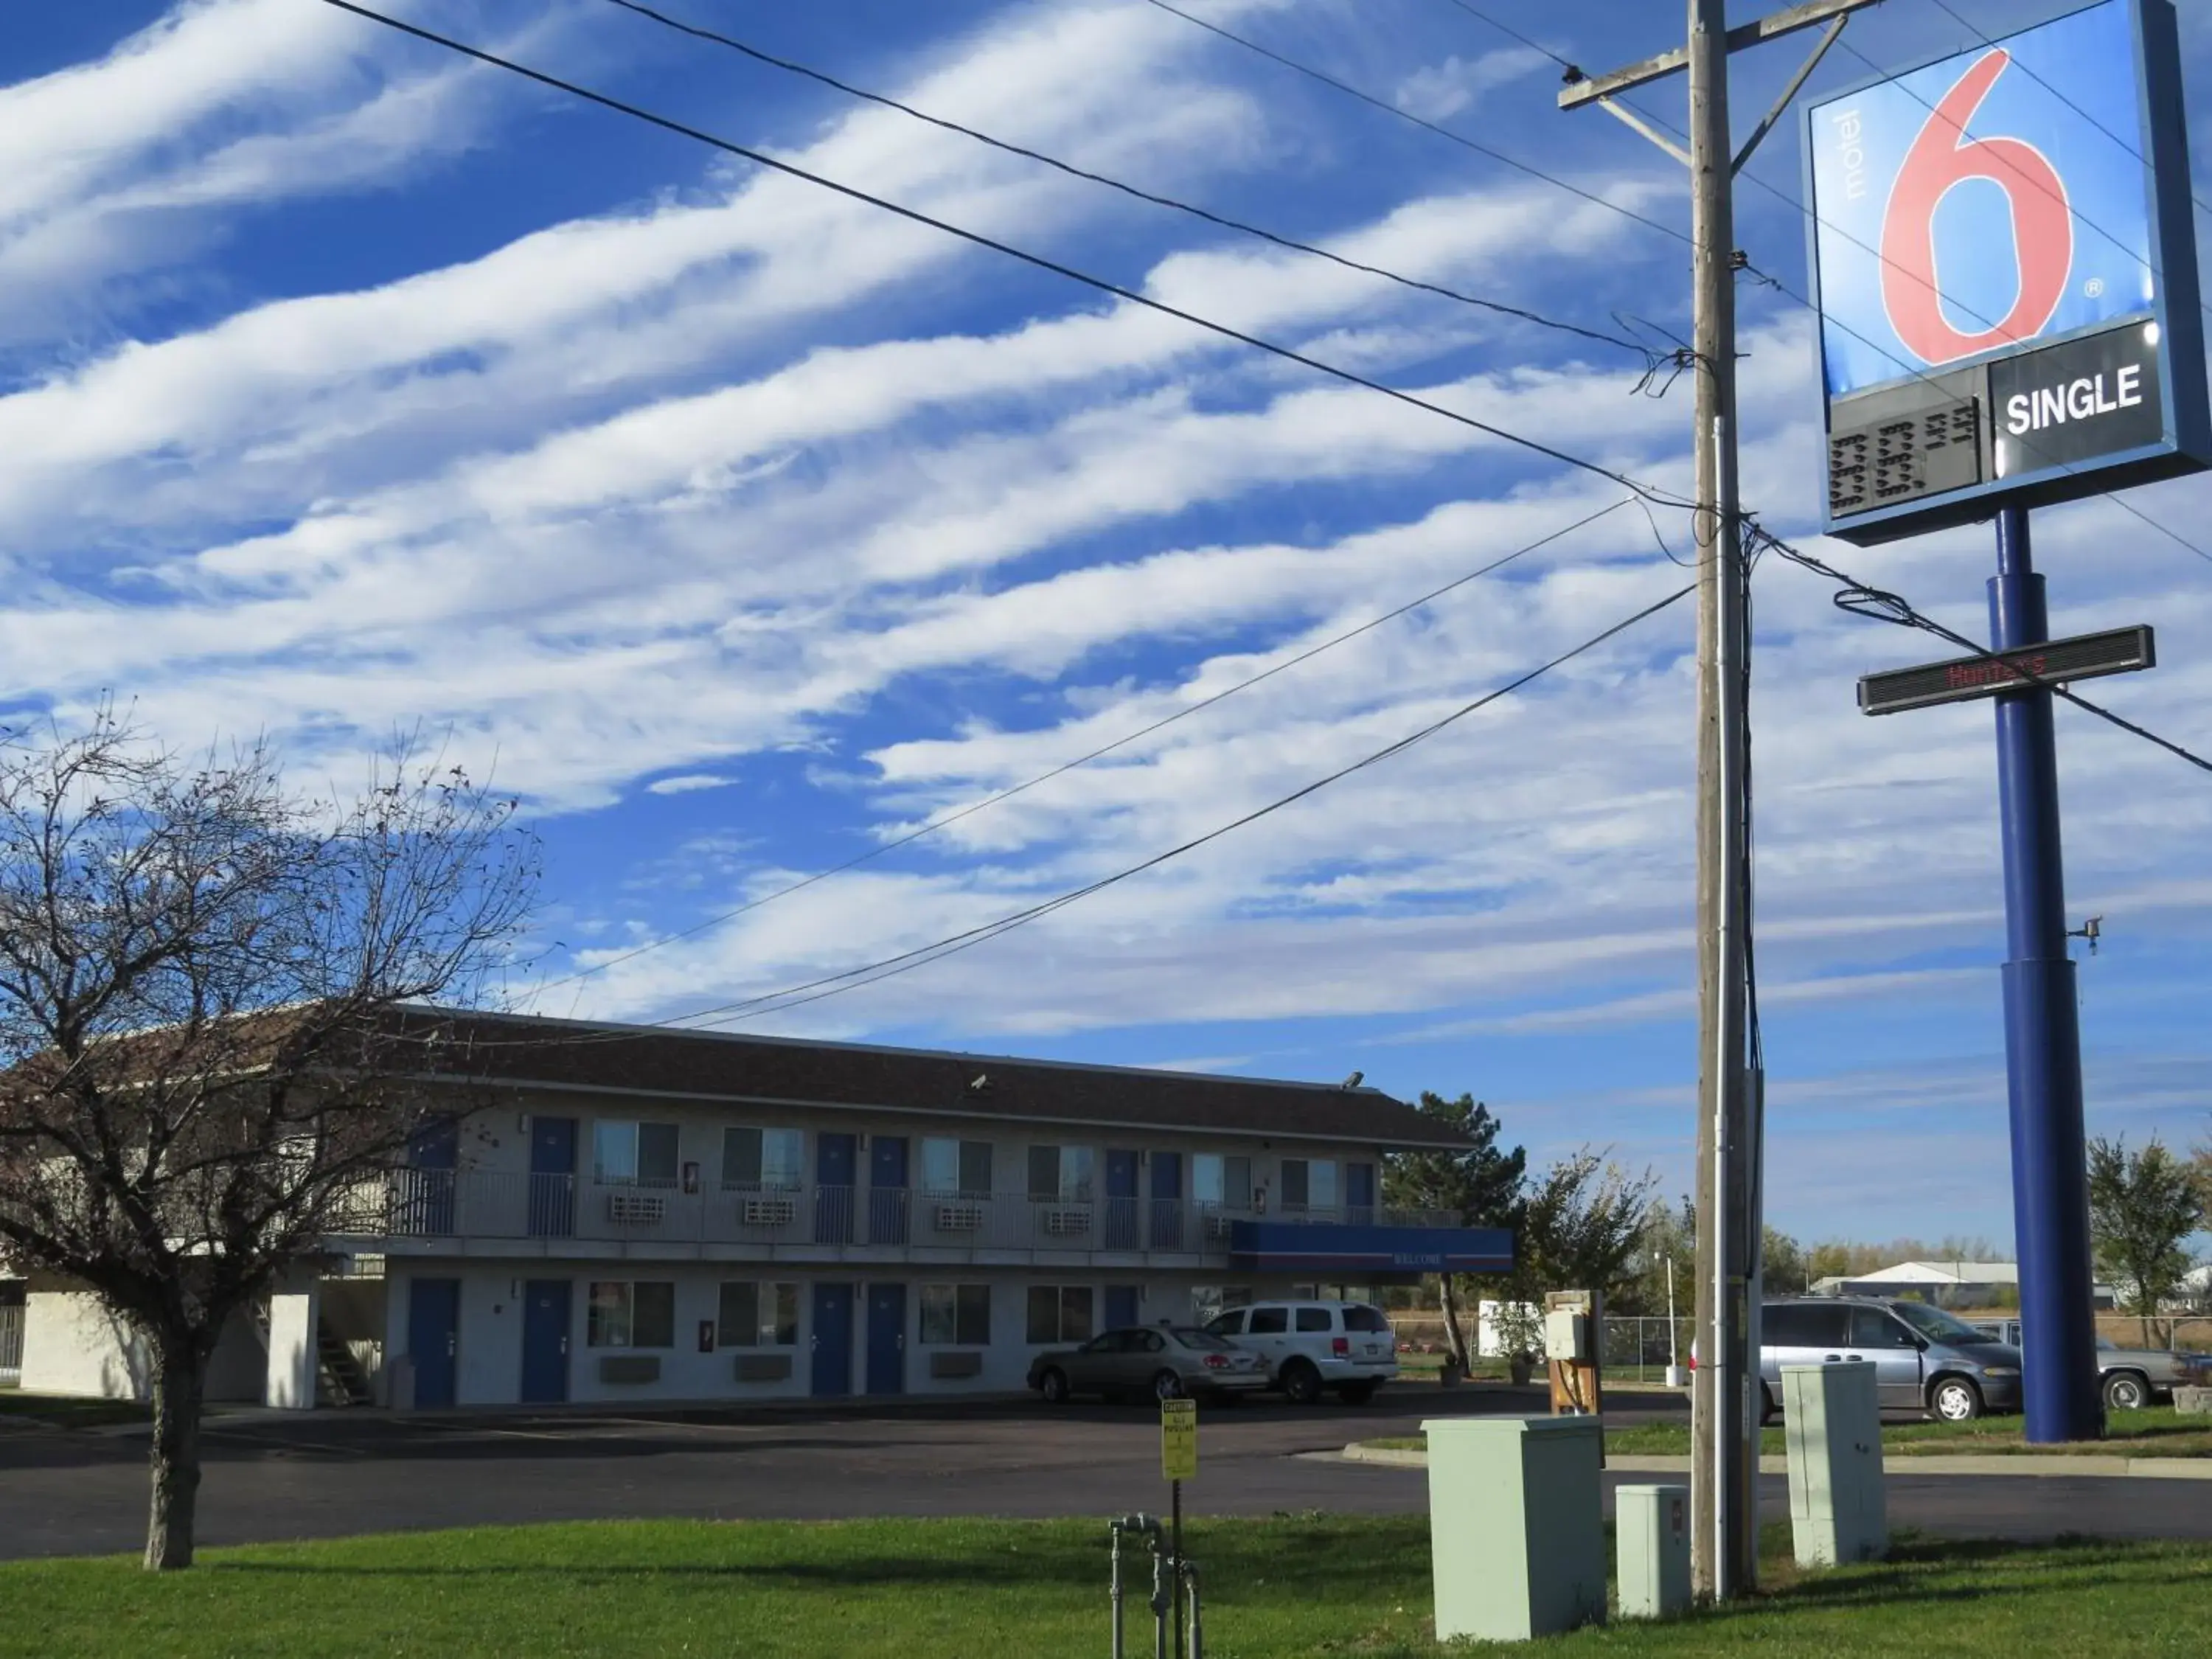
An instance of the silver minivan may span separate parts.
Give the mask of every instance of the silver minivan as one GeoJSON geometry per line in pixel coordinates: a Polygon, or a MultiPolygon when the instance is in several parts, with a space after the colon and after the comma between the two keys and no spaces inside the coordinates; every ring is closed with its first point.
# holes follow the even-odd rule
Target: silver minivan
{"type": "Polygon", "coordinates": [[[1948,1421],[1969,1421],[1986,1411],[2016,1412],[2021,1399],[2021,1358],[2017,1350],[1945,1310],[1911,1299],[1818,1297],[1771,1302],[1763,1304],[1761,1337],[1762,1421],[1771,1418],[1780,1407],[1782,1366],[1829,1362],[1864,1362],[1875,1367],[1879,1400],[1884,1411],[1920,1410],[1948,1421]]]}

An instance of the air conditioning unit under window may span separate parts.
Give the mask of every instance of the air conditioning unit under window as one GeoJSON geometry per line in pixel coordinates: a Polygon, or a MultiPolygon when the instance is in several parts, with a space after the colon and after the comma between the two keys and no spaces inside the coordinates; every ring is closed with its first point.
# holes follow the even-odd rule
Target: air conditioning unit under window
{"type": "Polygon", "coordinates": [[[746,1197],[741,1204],[742,1224],[748,1226],[768,1227],[788,1225],[796,1215],[796,1202],[788,1196],[746,1197]]]}
{"type": "Polygon", "coordinates": [[[1091,1213],[1089,1206],[1062,1206],[1045,1209],[1042,1215],[1043,1231],[1049,1236],[1070,1236],[1088,1234],[1091,1225],[1091,1213]]]}
{"type": "Polygon", "coordinates": [[[974,1232],[982,1230],[985,1219],[984,1206],[979,1202],[939,1203],[935,1208],[934,1231],[948,1233],[974,1232]]]}
{"type": "Polygon", "coordinates": [[[608,1220],[611,1225],[656,1228],[665,1221],[666,1200],[659,1194],[617,1192],[608,1194],[608,1220]]]}

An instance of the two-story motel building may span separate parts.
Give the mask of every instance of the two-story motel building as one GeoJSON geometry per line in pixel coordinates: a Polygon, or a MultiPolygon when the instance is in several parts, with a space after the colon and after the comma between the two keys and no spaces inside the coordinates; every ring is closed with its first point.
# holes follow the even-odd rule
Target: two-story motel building
{"type": "MultiPolygon", "coordinates": [[[[1019,1389],[1033,1355],[1115,1325],[1200,1317],[1235,1301],[1506,1266],[1510,1238],[1379,1207],[1382,1161],[1389,1151],[1462,1146],[1455,1133],[1372,1089],[523,1018],[468,1016],[465,1063],[426,1082],[467,1089],[471,1109],[448,1129],[417,1137],[404,1166],[364,1187],[319,1261],[305,1265],[216,1354],[210,1391],[296,1407],[344,1400],[418,1408],[600,1401],[696,1401],[1019,1389]]],[[[145,1369],[85,1296],[31,1280],[23,1386],[115,1394],[143,1391],[145,1369]]]]}

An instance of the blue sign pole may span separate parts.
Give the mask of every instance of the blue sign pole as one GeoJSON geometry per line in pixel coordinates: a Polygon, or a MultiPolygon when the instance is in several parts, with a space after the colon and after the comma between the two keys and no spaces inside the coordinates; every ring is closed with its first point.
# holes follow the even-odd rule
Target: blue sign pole
{"type": "MultiPolygon", "coordinates": [[[[2104,1424],[2095,1350],[2082,1091],[2075,967],[2068,954],[2052,695],[2045,687],[2001,693],[1996,711],[2008,954],[2003,974],[2016,1238],[2023,1335],[2026,1438],[2045,1443],[2101,1437],[2104,1424]]],[[[1997,516],[1998,574],[1989,584],[1994,649],[2002,651],[2046,642],[2049,637],[2044,579],[2033,569],[2027,507],[2008,504],[1997,516]]]]}

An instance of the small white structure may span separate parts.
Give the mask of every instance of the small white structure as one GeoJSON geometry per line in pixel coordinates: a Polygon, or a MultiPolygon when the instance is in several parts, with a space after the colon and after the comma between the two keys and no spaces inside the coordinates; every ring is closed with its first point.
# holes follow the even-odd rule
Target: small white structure
{"type": "Polygon", "coordinates": [[[1782,1366],[1785,1435],[1795,1555],[1801,1567],[1825,1567],[1881,1559],[1888,1552],[1880,1411],[1875,1366],[1862,1362],[1782,1366]]]}
{"type": "Polygon", "coordinates": [[[1486,1298],[1477,1304],[1476,1353],[1480,1357],[1500,1358],[1515,1352],[1540,1352],[1543,1347],[1546,1326],[1546,1310],[1534,1303],[1509,1304],[1486,1298]]]}
{"type": "Polygon", "coordinates": [[[1620,1613],[1624,1619],[1668,1619],[1688,1610],[1692,1598],[1691,1549],[1688,1526],[1691,1490],[1681,1485],[1620,1486],[1615,1492],[1617,1576],[1620,1613]]]}
{"type": "Polygon", "coordinates": [[[1601,1474],[1602,1430],[1595,1417],[1447,1419],[1426,1421],[1436,1635],[1439,1640],[1522,1641],[1605,1620],[1607,1606],[1601,1474]]]}

